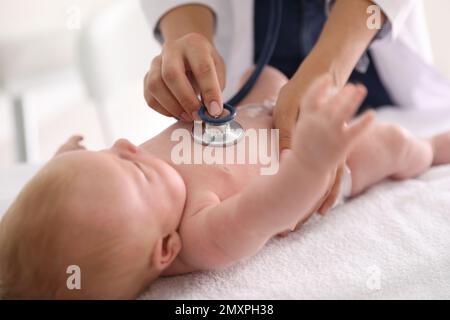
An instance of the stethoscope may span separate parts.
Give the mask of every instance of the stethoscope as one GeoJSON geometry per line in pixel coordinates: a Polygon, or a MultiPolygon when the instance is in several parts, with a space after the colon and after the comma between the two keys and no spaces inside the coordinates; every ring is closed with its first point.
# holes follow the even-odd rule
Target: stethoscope
{"type": "Polygon", "coordinates": [[[223,107],[229,113],[225,116],[216,118],[209,115],[205,106],[201,107],[198,113],[201,121],[195,121],[192,130],[192,135],[195,142],[203,145],[215,147],[223,147],[232,145],[238,142],[245,134],[243,127],[235,120],[236,114],[236,110],[235,105],[242,101],[254,86],[264,68],[269,62],[273,54],[276,44],[282,20],[282,0],[272,0],[270,5],[271,13],[268,24],[268,32],[263,46],[262,53],[257,62],[254,70],[249,78],[243,86],[223,107]]]}

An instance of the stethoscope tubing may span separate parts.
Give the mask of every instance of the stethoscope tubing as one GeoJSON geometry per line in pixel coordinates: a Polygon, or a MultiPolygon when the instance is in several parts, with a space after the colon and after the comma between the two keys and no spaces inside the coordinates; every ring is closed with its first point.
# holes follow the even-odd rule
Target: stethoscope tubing
{"type": "Polygon", "coordinates": [[[236,114],[235,106],[243,100],[255,85],[264,68],[269,62],[272,56],[276,46],[282,21],[282,11],[283,9],[282,4],[283,0],[271,0],[271,13],[268,25],[268,32],[263,46],[262,53],[257,62],[254,70],[247,81],[242,87],[228,102],[224,104],[224,108],[228,110],[229,114],[222,118],[216,118],[209,116],[204,105],[201,107],[198,113],[202,121],[216,125],[222,125],[233,120],[236,114]]]}

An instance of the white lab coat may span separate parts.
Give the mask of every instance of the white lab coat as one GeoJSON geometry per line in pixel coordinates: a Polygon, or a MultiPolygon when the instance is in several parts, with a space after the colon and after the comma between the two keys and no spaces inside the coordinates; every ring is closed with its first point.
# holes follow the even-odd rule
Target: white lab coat
{"type": "MultiPolygon", "coordinates": [[[[372,55],[381,79],[396,105],[412,108],[449,106],[450,96],[450,81],[438,73],[432,66],[432,53],[427,31],[422,0],[372,0],[381,7],[388,19],[383,35],[375,40],[370,47],[372,55]]],[[[253,8],[254,0],[149,0],[140,0],[150,25],[154,28],[156,37],[160,39],[159,35],[158,22],[163,15],[175,7],[189,3],[203,4],[209,7],[216,15],[216,25],[215,42],[218,49],[226,61],[227,69],[227,84],[224,94],[225,98],[230,97],[237,89],[238,80],[243,71],[252,65],[253,51],[253,8]]],[[[326,11],[333,1],[328,0],[326,11]]]]}

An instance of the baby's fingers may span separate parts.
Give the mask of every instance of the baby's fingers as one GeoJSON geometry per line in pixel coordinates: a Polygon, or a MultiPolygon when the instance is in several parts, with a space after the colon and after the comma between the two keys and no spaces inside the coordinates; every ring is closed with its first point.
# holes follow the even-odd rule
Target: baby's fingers
{"type": "Polygon", "coordinates": [[[357,143],[361,137],[363,137],[366,132],[370,129],[375,120],[375,112],[371,110],[365,112],[359,119],[354,122],[351,126],[346,129],[345,134],[345,138],[347,147],[350,147],[357,143]]]}
{"type": "Polygon", "coordinates": [[[340,123],[346,122],[350,121],[359,108],[367,94],[367,90],[364,86],[360,85],[355,86],[349,83],[341,92],[336,98],[335,104],[337,105],[332,106],[335,108],[334,113],[334,118],[340,123]]]}
{"type": "Polygon", "coordinates": [[[307,91],[301,103],[301,109],[314,110],[319,107],[329,99],[329,91],[331,90],[332,80],[332,76],[329,74],[325,74],[316,79],[311,86],[307,91]]]}

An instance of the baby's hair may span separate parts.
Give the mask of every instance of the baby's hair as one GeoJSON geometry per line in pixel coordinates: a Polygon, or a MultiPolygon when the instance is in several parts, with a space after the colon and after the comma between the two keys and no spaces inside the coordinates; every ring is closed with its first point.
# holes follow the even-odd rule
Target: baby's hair
{"type": "Polygon", "coordinates": [[[131,231],[121,224],[123,233],[86,220],[84,216],[92,216],[91,211],[77,211],[80,200],[73,196],[81,185],[77,184],[78,178],[85,172],[53,160],[32,179],[19,194],[0,222],[0,299],[11,299],[114,298],[128,298],[138,294],[153,277],[153,273],[148,270],[150,251],[148,232],[140,225],[134,224],[131,231]],[[69,290],[67,286],[67,268],[72,265],[80,266],[84,281],[81,290],[69,290]],[[133,252],[148,252],[138,257],[133,252]],[[88,240],[78,247],[78,241],[83,242],[84,238],[88,240]],[[77,242],[69,242],[74,236],[77,242]],[[125,265],[120,261],[129,261],[125,265]]]}
{"type": "Polygon", "coordinates": [[[54,261],[47,261],[51,256],[51,252],[55,247],[58,236],[58,229],[49,230],[54,227],[54,221],[59,216],[58,211],[64,210],[64,197],[69,193],[71,175],[69,171],[62,174],[61,170],[51,170],[44,168],[22,190],[4,216],[0,224],[0,294],[3,299],[22,299],[33,298],[52,299],[57,289],[57,273],[52,273],[51,267],[54,261]]]}

